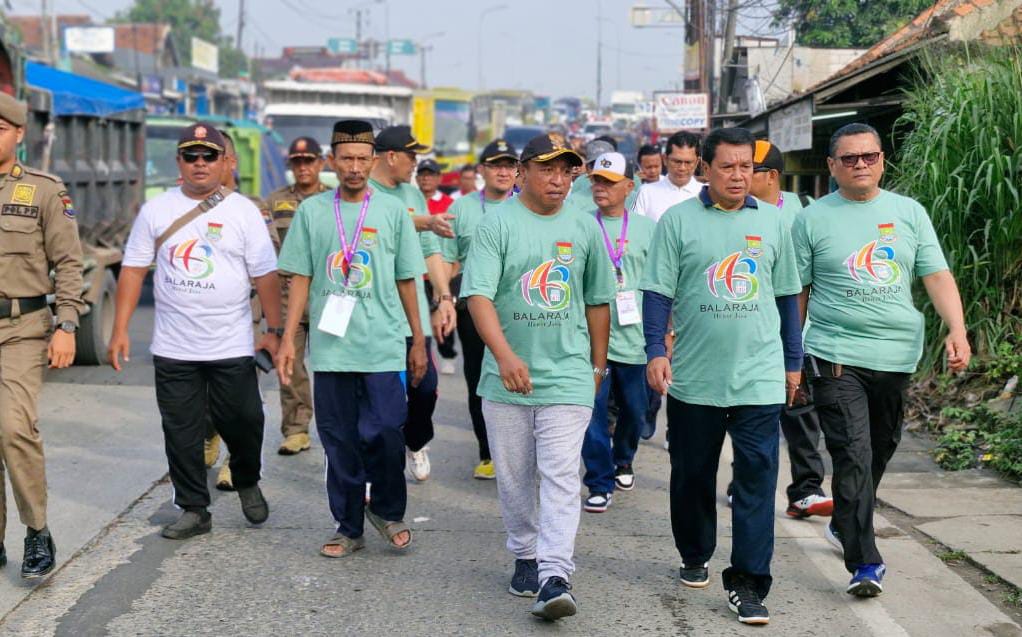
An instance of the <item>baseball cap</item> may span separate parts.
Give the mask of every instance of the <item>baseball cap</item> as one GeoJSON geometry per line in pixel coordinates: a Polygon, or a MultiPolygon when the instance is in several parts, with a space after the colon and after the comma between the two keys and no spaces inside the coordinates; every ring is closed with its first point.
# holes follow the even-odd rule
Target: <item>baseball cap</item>
{"type": "Polygon", "coordinates": [[[486,163],[506,158],[518,161],[518,155],[516,150],[513,145],[503,139],[496,139],[488,144],[483,150],[480,155],[480,163],[486,163]]]}
{"type": "Polygon", "coordinates": [[[594,161],[591,175],[598,175],[614,182],[619,182],[625,179],[632,179],[634,174],[632,166],[621,153],[615,152],[610,152],[599,155],[594,161]]]}
{"type": "Polygon", "coordinates": [[[27,120],[27,106],[25,102],[21,101],[6,93],[0,92],[0,117],[13,125],[17,127],[25,127],[27,120]]]}
{"type": "Polygon", "coordinates": [[[782,154],[777,147],[768,141],[762,140],[755,141],[754,156],[754,172],[773,169],[783,173],[784,163],[782,154]]]}
{"type": "Polygon", "coordinates": [[[375,146],[376,144],[371,124],[363,120],[341,120],[336,122],[333,128],[331,142],[331,148],[338,144],[347,143],[365,143],[375,146]]]}
{"type": "Polygon", "coordinates": [[[206,122],[199,122],[189,126],[183,130],[179,138],[178,146],[178,150],[199,146],[207,147],[220,152],[224,152],[225,144],[223,136],[214,125],[206,122]]]}
{"type": "Polygon", "coordinates": [[[520,159],[523,163],[529,161],[545,162],[564,155],[571,165],[580,166],[584,163],[581,156],[565,144],[564,137],[554,133],[549,133],[535,137],[527,143],[521,153],[520,159]]]}
{"type": "Polygon", "coordinates": [[[611,144],[603,140],[598,139],[589,142],[585,145],[584,150],[587,164],[591,164],[599,157],[605,154],[615,152],[615,150],[611,144]]]}
{"type": "Polygon", "coordinates": [[[428,146],[421,144],[412,136],[410,127],[406,125],[386,127],[378,133],[376,137],[376,145],[377,151],[383,151],[410,152],[418,154],[429,152],[432,149],[428,146]]]}
{"type": "Polygon", "coordinates": [[[288,159],[304,157],[318,158],[322,156],[322,150],[318,142],[314,139],[310,137],[297,137],[291,144],[289,148],[288,155],[288,159]]]}
{"type": "Polygon", "coordinates": [[[432,172],[437,174],[441,174],[441,168],[437,161],[431,158],[420,161],[417,167],[417,172],[421,173],[424,172],[432,172]]]}

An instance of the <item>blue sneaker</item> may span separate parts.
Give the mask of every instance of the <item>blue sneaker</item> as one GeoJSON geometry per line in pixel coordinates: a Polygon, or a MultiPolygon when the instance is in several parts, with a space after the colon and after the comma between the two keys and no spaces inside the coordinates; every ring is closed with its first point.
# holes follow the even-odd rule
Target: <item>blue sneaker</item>
{"type": "Polygon", "coordinates": [[[870,564],[860,565],[856,570],[850,582],[846,592],[858,597],[875,597],[881,594],[883,589],[881,583],[886,571],[885,564],[870,564]]]}
{"type": "Polygon", "coordinates": [[[549,621],[554,621],[561,618],[575,615],[577,611],[577,603],[570,591],[572,586],[561,577],[554,576],[548,579],[541,589],[537,600],[534,604],[531,611],[533,615],[549,621]]]}

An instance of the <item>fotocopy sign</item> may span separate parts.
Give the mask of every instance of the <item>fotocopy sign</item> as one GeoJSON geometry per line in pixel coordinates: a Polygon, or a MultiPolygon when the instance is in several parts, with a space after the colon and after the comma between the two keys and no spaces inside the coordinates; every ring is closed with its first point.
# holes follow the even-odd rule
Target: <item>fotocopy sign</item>
{"type": "Polygon", "coordinates": [[[661,92],[654,92],[654,113],[657,123],[658,132],[668,134],[681,130],[708,129],[710,124],[709,99],[707,93],[661,92]]]}
{"type": "Polygon", "coordinates": [[[808,149],[812,149],[812,130],[813,98],[809,97],[793,104],[788,107],[771,114],[768,119],[768,139],[783,152],[808,149]]]}

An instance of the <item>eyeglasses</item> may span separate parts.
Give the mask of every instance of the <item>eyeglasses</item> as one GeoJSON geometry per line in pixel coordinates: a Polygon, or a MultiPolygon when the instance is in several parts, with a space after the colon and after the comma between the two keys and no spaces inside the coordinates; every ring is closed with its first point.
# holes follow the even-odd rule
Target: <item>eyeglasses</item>
{"type": "Polygon", "coordinates": [[[184,162],[190,164],[194,163],[200,159],[202,159],[204,163],[211,163],[217,161],[220,155],[219,151],[213,150],[209,150],[207,151],[187,151],[180,153],[180,156],[184,162]]]}
{"type": "Polygon", "coordinates": [[[873,166],[878,162],[881,154],[880,152],[867,152],[869,153],[853,154],[844,155],[839,158],[843,166],[847,168],[852,168],[858,165],[860,158],[866,166],[873,166]]]}

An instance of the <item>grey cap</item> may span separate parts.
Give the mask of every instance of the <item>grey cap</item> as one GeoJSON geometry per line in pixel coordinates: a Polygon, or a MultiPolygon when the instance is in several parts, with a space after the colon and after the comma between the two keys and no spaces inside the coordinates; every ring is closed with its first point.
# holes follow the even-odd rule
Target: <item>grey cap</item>
{"type": "Polygon", "coordinates": [[[21,101],[6,93],[0,92],[0,117],[15,126],[20,127],[25,127],[27,120],[27,106],[25,102],[21,101]]]}
{"type": "Polygon", "coordinates": [[[587,164],[591,164],[600,156],[606,153],[612,153],[616,151],[611,144],[602,140],[593,140],[585,145],[584,150],[587,164]]]}

